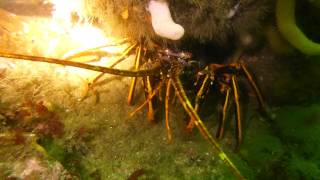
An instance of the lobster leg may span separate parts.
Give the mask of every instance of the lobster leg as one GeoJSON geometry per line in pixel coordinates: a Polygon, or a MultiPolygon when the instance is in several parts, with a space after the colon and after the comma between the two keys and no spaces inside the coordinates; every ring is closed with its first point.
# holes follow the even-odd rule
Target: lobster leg
{"type": "MultiPolygon", "coordinates": [[[[122,54],[110,67],[111,68],[112,68],[127,58],[125,58],[137,44],[136,43],[132,45],[127,48],[122,54]]],[[[105,73],[101,73],[93,79],[91,85],[97,82],[104,74],[105,73]]]]}
{"type": "MultiPolygon", "coordinates": [[[[109,67],[112,68],[121,62],[126,59],[127,58],[125,58],[128,53],[137,45],[135,44],[130,46],[124,51],[124,53],[109,67]]],[[[105,73],[101,73],[95,77],[92,81],[88,83],[88,91],[85,95],[86,97],[90,89],[94,89],[93,88],[96,84],[98,80],[100,80],[105,73]]],[[[137,53],[136,56],[137,58],[137,53]]]]}
{"type": "Polygon", "coordinates": [[[171,81],[173,81],[169,78],[167,82],[166,92],[165,99],[165,109],[166,125],[167,133],[168,137],[168,141],[171,142],[172,140],[172,131],[170,127],[169,120],[169,101],[170,95],[171,85],[171,81]]]}
{"type": "Polygon", "coordinates": [[[236,124],[237,128],[236,132],[237,136],[237,147],[239,147],[242,141],[242,133],[241,116],[241,110],[239,100],[239,92],[237,82],[236,76],[234,74],[231,79],[232,81],[232,85],[234,100],[236,107],[236,124]]]}
{"type": "Polygon", "coordinates": [[[138,112],[146,105],[149,103],[150,103],[153,98],[159,91],[162,86],[162,82],[160,82],[157,87],[152,91],[154,92],[151,92],[145,101],[137,108],[132,112],[131,111],[130,116],[132,116],[138,112]]]}
{"type": "MultiPolygon", "coordinates": [[[[132,79],[130,87],[128,96],[127,101],[129,105],[132,105],[133,98],[134,96],[135,86],[136,88],[137,77],[132,77],[132,79]]],[[[136,52],[135,63],[135,70],[138,70],[140,65],[141,51],[141,45],[137,48],[136,52]]]]}
{"type": "MultiPolygon", "coordinates": [[[[209,73],[208,75],[206,75],[198,92],[197,93],[196,97],[195,102],[194,110],[197,112],[198,112],[200,104],[200,99],[203,99],[204,93],[205,93],[208,86],[208,81],[210,77],[209,73]]],[[[194,120],[192,117],[189,121],[188,126],[187,124],[187,129],[191,131],[193,129],[194,125],[194,120]]]]}
{"type": "Polygon", "coordinates": [[[229,103],[230,97],[230,88],[227,88],[226,91],[225,99],[222,111],[222,117],[220,121],[218,131],[216,136],[218,139],[222,139],[224,132],[225,123],[226,119],[226,115],[229,103]]]}
{"type": "Polygon", "coordinates": [[[238,179],[244,179],[240,172],[232,162],[227,156],[216,141],[210,134],[206,127],[192,106],[184,90],[181,82],[178,76],[179,75],[176,75],[172,77],[172,83],[175,89],[177,95],[179,99],[185,110],[192,119],[193,117],[196,126],[200,131],[205,138],[206,139],[214,146],[220,158],[230,169],[238,179]]]}
{"type": "Polygon", "coordinates": [[[119,46],[125,43],[129,43],[129,39],[125,38],[126,39],[122,39],[119,41],[114,43],[101,46],[92,48],[87,50],[70,54],[64,56],[63,59],[66,60],[73,61],[71,60],[77,59],[77,63],[80,60],[77,58],[90,57],[94,56],[94,58],[82,60],[80,62],[87,62],[100,60],[102,57],[114,55],[120,55],[117,53],[111,53],[103,51],[100,51],[102,47],[103,48],[108,47],[119,46]]]}
{"type": "Polygon", "coordinates": [[[253,79],[251,74],[249,72],[245,66],[246,65],[240,64],[241,68],[243,71],[247,80],[249,81],[249,83],[253,89],[255,93],[259,103],[260,107],[264,110],[266,107],[264,100],[262,96],[262,94],[259,89],[257,85],[253,79]]]}
{"type": "Polygon", "coordinates": [[[148,108],[147,117],[150,122],[153,121],[154,121],[154,113],[155,115],[152,99],[152,95],[154,90],[153,90],[150,78],[150,76],[147,76],[144,81],[144,84],[146,92],[146,98],[149,99],[151,99],[147,102],[148,108]]]}

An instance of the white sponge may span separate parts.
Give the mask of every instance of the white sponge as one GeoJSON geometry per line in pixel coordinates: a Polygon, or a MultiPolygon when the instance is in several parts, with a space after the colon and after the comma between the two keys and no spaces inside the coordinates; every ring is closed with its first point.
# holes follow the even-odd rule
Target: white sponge
{"type": "Polygon", "coordinates": [[[170,9],[169,11],[168,3],[165,1],[154,0],[150,0],[148,4],[148,9],[151,15],[152,23],[153,28],[156,34],[162,37],[173,40],[179,40],[184,34],[184,28],[180,25],[174,22],[171,16],[170,9]]]}

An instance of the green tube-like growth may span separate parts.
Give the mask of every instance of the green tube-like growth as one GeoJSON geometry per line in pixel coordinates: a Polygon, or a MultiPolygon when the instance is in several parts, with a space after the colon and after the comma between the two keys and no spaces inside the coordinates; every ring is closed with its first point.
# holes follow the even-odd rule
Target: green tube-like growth
{"type": "Polygon", "coordinates": [[[296,24],[295,15],[295,0],[278,0],[277,2],[276,11],[276,15],[277,23],[279,30],[281,33],[287,40],[292,45],[303,53],[309,55],[320,55],[320,44],[314,42],[307,37],[296,24]]]}
{"type": "Polygon", "coordinates": [[[313,4],[315,6],[319,8],[320,8],[320,0],[309,0],[309,2],[313,4]]]}

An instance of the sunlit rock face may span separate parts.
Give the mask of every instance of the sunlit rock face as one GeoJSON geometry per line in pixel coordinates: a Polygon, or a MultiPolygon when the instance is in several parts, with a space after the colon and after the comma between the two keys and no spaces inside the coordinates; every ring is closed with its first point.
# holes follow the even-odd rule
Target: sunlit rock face
{"type": "Polygon", "coordinates": [[[148,0],[142,0],[138,1],[134,0],[119,0],[115,1],[111,0],[79,0],[85,2],[85,8],[81,15],[85,17],[88,20],[96,24],[102,28],[108,34],[123,36],[127,36],[131,37],[135,39],[139,39],[143,38],[152,39],[156,37],[156,36],[152,28],[151,22],[150,15],[147,9],[148,0]]]}
{"type": "MultiPolygon", "coordinates": [[[[80,0],[85,2],[86,7],[83,15],[97,23],[108,32],[107,24],[114,27],[111,31],[117,34],[130,36],[137,39],[144,38],[148,40],[153,39],[167,39],[178,40],[186,38],[190,38],[202,41],[213,41],[222,44],[229,40],[231,37],[241,35],[247,32],[257,31],[261,26],[261,24],[268,15],[269,8],[274,1],[268,0],[259,0],[261,1],[247,0],[240,1],[236,0],[183,0],[143,0],[139,1],[131,0],[121,0],[117,1],[109,0],[80,0]],[[169,11],[172,17],[172,22],[169,22],[170,18],[167,18],[169,24],[175,23],[183,28],[183,36],[176,38],[170,38],[170,36],[161,35],[156,31],[160,31],[152,24],[152,19],[157,18],[155,13],[150,12],[150,2],[167,3],[169,11]]],[[[163,19],[168,12],[158,13],[163,19]]],[[[178,30],[174,28],[172,30],[178,30]]]]}

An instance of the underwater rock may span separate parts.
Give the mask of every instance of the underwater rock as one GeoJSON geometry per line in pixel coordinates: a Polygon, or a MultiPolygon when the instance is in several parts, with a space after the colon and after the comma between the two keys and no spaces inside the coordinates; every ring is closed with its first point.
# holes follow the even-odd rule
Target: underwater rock
{"type": "Polygon", "coordinates": [[[45,1],[41,0],[24,1],[18,0],[1,0],[0,4],[2,9],[8,11],[17,15],[28,16],[34,16],[49,17],[51,14],[52,6],[45,1]]]}
{"type": "Polygon", "coordinates": [[[171,0],[171,7],[173,15],[177,23],[181,24],[186,29],[186,36],[204,42],[212,41],[221,44],[229,43],[229,41],[234,37],[240,38],[243,34],[250,33],[258,30],[262,27],[263,21],[271,11],[270,8],[272,1],[266,0],[257,1],[247,0],[241,1],[227,0],[208,1],[210,0],[185,1],[171,0]]]}
{"type": "MultiPolygon", "coordinates": [[[[263,21],[267,16],[273,1],[267,0],[254,1],[250,0],[246,0],[239,2],[235,0],[219,0],[215,1],[203,0],[182,0],[168,0],[170,10],[173,17],[173,21],[181,25],[185,30],[185,38],[190,38],[204,42],[213,41],[222,44],[227,43],[230,38],[234,36],[238,36],[246,32],[256,31],[260,28],[263,21]]],[[[145,0],[140,1],[128,0],[112,1],[114,0],[82,0],[87,5],[82,15],[88,19],[95,19],[102,28],[108,31],[109,26],[113,27],[115,33],[135,39],[139,39],[143,38],[147,40],[153,40],[157,38],[152,27],[152,23],[150,18],[150,14],[147,9],[149,1],[145,0]],[[124,12],[128,16],[123,16],[124,12]]]]}
{"type": "MultiPolygon", "coordinates": [[[[271,49],[267,47],[257,51],[247,54],[242,57],[258,84],[266,101],[270,105],[275,106],[292,104],[310,104],[319,101],[320,83],[314,83],[315,78],[320,76],[318,69],[320,66],[313,58],[307,58],[297,55],[295,56],[275,55],[271,49]]],[[[254,99],[253,95],[251,99],[254,99]]]]}
{"type": "Polygon", "coordinates": [[[274,126],[277,128],[276,134],[281,140],[285,148],[285,152],[283,157],[278,159],[278,161],[274,169],[278,169],[273,173],[282,172],[279,174],[272,174],[282,179],[318,179],[320,175],[319,160],[320,156],[319,152],[320,148],[320,143],[319,139],[320,127],[319,125],[320,121],[320,107],[318,103],[306,106],[297,105],[299,106],[285,106],[274,111],[275,117],[275,122],[274,126]]]}
{"type": "Polygon", "coordinates": [[[0,154],[0,179],[34,179],[45,180],[47,179],[56,180],[69,177],[68,173],[60,163],[52,159],[46,155],[46,153],[42,147],[36,143],[36,136],[33,134],[23,134],[19,135],[25,140],[21,141],[17,140],[18,136],[13,133],[8,132],[0,134],[0,147],[1,145],[0,154]]]}

